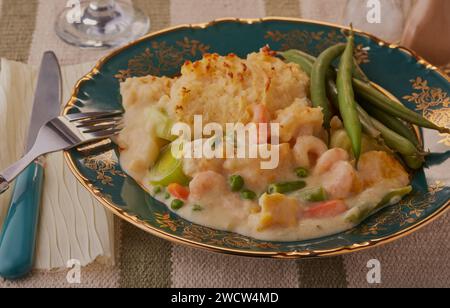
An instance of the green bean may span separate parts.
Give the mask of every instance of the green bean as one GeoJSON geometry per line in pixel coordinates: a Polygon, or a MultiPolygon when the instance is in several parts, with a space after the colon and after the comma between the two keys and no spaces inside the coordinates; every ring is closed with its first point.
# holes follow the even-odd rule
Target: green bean
{"type": "MultiPolygon", "coordinates": [[[[288,61],[296,64],[300,66],[305,73],[310,77],[312,72],[313,66],[316,60],[316,58],[310,55],[298,50],[289,50],[285,52],[279,52],[278,54],[280,55],[288,61]]],[[[327,76],[326,83],[327,88],[327,92],[333,105],[337,108],[338,104],[337,94],[337,90],[335,82],[334,83],[336,72],[332,69],[328,69],[326,76],[327,76]]]]}
{"type": "MultiPolygon", "coordinates": [[[[379,122],[374,123],[375,119],[373,119],[369,122],[365,120],[365,116],[361,111],[362,108],[357,108],[360,120],[365,132],[372,137],[376,137],[380,132],[386,144],[393,150],[401,154],[402,158],[408,166],[413,169],[420,169],[423,165],[424,160],[423,155],[415,147],[415,143],[406,138],[402,135],[393,131],[379,122]]],[[[394,102],[372,86],[361,80],[357,80],[354,75],[353,82],[356,92],[360,95],[373,103],[377,107],[382,106],[384,111],[391,110],[390,115],[423,127],[432,128],[444,133],[450,133],[449,129],[439,127],[425,119],[418,114],[401,105],[394,102]],[[411,121],[411,117],[416,120],[411,121]]],[[[297,59],[301,59],[302,67],[305,72],[311,71],[315,58],[310,55],[306,55],[302,52],[294,51],[290,51],[297,59]]],[[[334,82],[331,78],[332,72],[327,73],[328,79],[327,84],[328,94],[331,101],[336,105],[338,97],[338,91],[334,82]]],[[[353,74],[356,74],[354,69],[353,74]]]]}
{"type": "Polygon", "coordinates": [[[370,83],[370,79],[368,77],[364,72],[354,57],[354,64],[353,77],[359,80],[363,81],[367,83],[370,83]]]}
{"type": "MultiPolygon", "coordinates": [[[[365,75],[361,75],[362,70],[353,69],[353,85],[356,93],[368,101],[389,114],[404,120],[409,123],[415,124],[419,126],[439,131],[441,133],[450,133],[450,129],[446,128],[440,127],[426,119],[419,114],[409,109],[403,105],[393,101],[380,91],[373,87],[373,85],[367,82],[365,75]]],[[[295,56],[296,61],[291,61],[300,65],[304,71],[310,75],[313,63],[315,62],[316,58],[304,52],[293,50],[289,50],[289,55],[295,56]]],[[[328,87],[328,94],[332,102],[336,99],[335,92],[328,82],[327,89],[328,87]]],[[[327,74],[329,78],[331,77],[333,72],[329,71],[327,74]]],[[[290,61],[287,57],[286,60],[290,61]]],[[[284,53],[280,53],[282,56],[284,53]]]]}
{"type": "Polygon", "coordinates": [[[358,104],[357,105],[357,109],[360,121],[364,132],[369,136],[376,140],[378,142],[383,144],[380,131],[374,126],[374,125],[371,118],[363,108],[358,104]]]}
{"type": "MultiPolygon", "coordinates": [[[[293,58],[297,59],[302,58],[301,62],[308,62],[313,64],[316,62],[317,58],[305,52],[298,50],[292,49],[285,52],[279,52],[278,54],[282,56],[291,63],[296,61],[291,61],[286,57],[293,58]],[[283,56],[285,55],[288,57],[283,56]]],[[[368,77],[361,68],[354,58],[354,67],[353,74],[354,78],[361,80],[361,81],[370,82],[368,77]]],[[[334,80],[336,77],[336,71],[331,66],[327,72],[328,77],[330,77],[334,80]]],[[[337,44],[340,45],[346,45],[344,44],[337,44]]]]}
{"type": "Polygon", "coordinates": [[[357,206],[351,209],[348,213],[345,218],[346,221],[356,224],[360,223],[372,215],[378,212],[383,209],[387,206],[400,202],[402,198],[411,193],[413,189],[412,189],[411,185],[403,188],[391,190],[380,202],[375,204],[371,202],[365,203],[357,206]]]}
{"type": "Polygon", "coordinates": [[[417,170],[421,169],[424,164],[424,156],[420,154],[415,154],[417,155],[409,156],[402,156],[403,161],[405,162],[407,166],[413,170],[417,170]]]}
{"type": "Polygon", "coordinates": [[[293,182],[289,182],[274,184],[270,185],[268,189],[268,193],[270,194],[277,193],[284,194],[293,192],[297,191],[306,187],[306,182],[302,181],[297,181],[293,182]]]}
{"type": "Polygon", "coordinates": [[[376,119],[372,118],[372,121],[376,128],[380,131],[385,142],[388,147],[397,152],[401,155],[407,165],[412,169],[416,170],[422,167],[424,160],[423,156],[418,150],[414,144],[407,139],[395,132],[388,128],[376,119]]]}
{"type": "Polygon", "coordinates": [[[383,123],[389,126],[392,125],[392,129],[398,129],[398,132],[403,135],[415,144],[420,145],[415,135],[404,124],[392,117],[397,117],[414,124],[424,127],[440,131],[442,133],[450,131],[445,128],[439,127],[415,112],[410,110],[402,104],[399,104],[378,90],[371,84],[369,79],[365,74],[358,64],[355,64],[356,68],[353,73],[353,80],[355,89],[358,94],[359,95],[368,100],[380,109],[375,109],[377,113],[381,112],[385,114],[382,117],[383,123]]]}
{"type": "Polygon", "coordinates": [[[407,186],[407,187],[400,188],[398,189],[394,189],[386,195],[385,196],[375,209],[380,209],[380,208],[389,204],[396,203],[400,202],[402,198],[412,192],[413,188],[411,186],[407,186]]]}
{"type": "Polygon", "coordinates": [[[352,84],[353,59],[354,41],[354,36],[352,31],[348,39],[348,43],[341,59],[338,72],[337,83],[339,104],[339,108],[343,121],[345,127],[352,143],[353,154],[358,162],[361,152],[362,136],[362,128],[357,109],[357,105],[355,101],[355,97],[352,84]]]}
{"type": "Polygon", "coordinates": [[[376,108],[372,105],[368,104],[363,104],[363,107],[375,118],[381,122],[390,129],[404,137],[413,143],[418,149],[421,145],[416,135],[408,125],[402,121],[386,113],[381,110],[376,108]]]}
{"type": "Polygon", "coordinates": [[[335,78],[330,78],[332,77],[327,76],[327,81],[326,85],[327,89],[327,93],[333,106],[338,110],[339,109],[338,92],[335,80],[335,78]]]}
{"type": "Polygon", "coordinates": [[[367,101],[390,115],[404,120],[407,122],[418,125],[418,126],[435,130],[439,131],[441,133],[450,133],[450,129],[446,128],[440,127],[428,120],[419,114],[409,109],[405,106],[403,104],[399,104],[389,98],[371,85],[356,79],[354,79],[353,84],[358,94],[367,101]]]}
{"type": "MultiPolygon", "coordinates": [[[[308,54],[309,58],[304,56],[305,53],[294,50],[290,50],[288,56],[292,61],[295,57],[296,60],[291,62],[298,64],[308,75],[311,75],[312,68],[315,60],[316,59],[308,54]],[[314,60],[310,61],[312,57],[314,60]]],[[[327,73],[327,93],[333,105],[336,109],[339,109],[338,96],[338,92],[336,84],[334,80],[336,74],[335,70],[331,69],[327,73]]],[[[363,108],[358,108],[359,117],[364,130],[368,135],[375,139],[379,139],[380,132],[376,130],[372,123],[368,121],[365,115],[361,110],[363,108]]],[[[278,53],[284,57],[285,53],[278,53]]],[[[286,60],[290,61],[287,57],[286,60]]]]}
{"type": "Polygon", "coordinates": [[[241,191],[245,184],[243,179],[242,176],[236,175],[234,175],[229,178],[229,184],[231,191],[236,192],[237,192],[241,191]]]}
{"type": "MultiPolygon", "coordinates": [[[[368,135],[380,142],[380,132],[376,129],[371,121],[370,116],[366,113],[362,107],[357,104],[356,106],[360,122],[362,126],[363,131],[368,135]]],[[[335,107],[335,108],[339,109],[338,96],[338,91],[336,85],[334,81],[329,79],[327,82],[327,91],[331,101],[335,107]]]]}
{"type": "MultiPolygon", "coordinates": [[[[371,137],[380,142],[380,132],[376,129],[371,121],[369,116],[364,110],[364,109],[357,104],[357,110],[360,121],[364,132],[371,137]]],[[[336,84],[334,80],[327,78],[327,92],[333,105],[337,109],[339,109],[338,92],[336,84]]]]}
{"type": "Polygon", "coordinates": [[[312,67],[314,62],[312,62],[308,59],[306,58],[297,51],[295,50],[288,50],[290,51],[282,52],[277,53],[280,55],[289,62],[290,62],[294,63],[300,66],[305,73],[309,76],[311,75],[312,67]]]}
{"type": "Polygon", "coordinates": [[[171,208],[174,210],[178,210],[182,208],[184,206],[184,202],[178,199],[174,199],[176,200],[173,200],[171,204],[171,208]]]}
{"type": "Polygon", "coordinates": [[[285,53],[298,57],[300,57],[308,61],[313,63],[316,61],[316,57],[310,54],[300,50],[294,49],[292,49],[285,52],[283,52],[280,54],[285,53]]]}
{"type": "Polygon", "coordinates": [[[324,117],[324,124],[325,128],[329,129],[331,120],[333,114],[331,106],[327,96],[327,73],[332,63],[338,56],[342,54],[346,47],[344,44],[339,44],[331,47],[326,50],[318,57],[313,66],[311,74],[311,99],[314,107],[321,107],[324,117]]]}
{"type": "MultiPolygon", "coordinates": [[[[354,67],[353,76],[356,78],[366,82],[370,82],[369,78],[368,78],[359,65],[355,57],[354,60],[354,67]]],[[[343,29],[342,28],[341,32],[343,35],[347,35],[348,31],[343,29]]]]}
{"type": "Polygon", "coordinates": [[[321,202],[325,201],[329,198],[328,197],[327,193],[323,187],[315,187],[317,188],[312,188],[303,190],[299,192],[299,196],[303,201],[310,202],[321,202]]]}
{"type": "MultiPolygon", "coordinates": [[[[352,151],[351,146],[351,142],[345,129],[340,129],[332,133],[330,141],[330,148],[339,148],[343,149],[349,153],[352,151]]],[[[367,135],[363,133],[362,138],[362,153],[366,153],[372,151],[383,151],[388,153],[392,153],[392,150],[387,147],[384,142],[384,141],[380,135],[380,142],[367,135]]]]}
{"type": "MultiPolygon", "coordinates": [[[[369,83],[370,83],[370,79],[368,77],[357,62],[355,58],[354,57],[353,64],[353,70],[352,72],[353,78],[369,83]]],[[[333,80],[337,79],[336,78],[336,69],[334,69],[331,65],[327,73],[327,76],[333,80]]]]}

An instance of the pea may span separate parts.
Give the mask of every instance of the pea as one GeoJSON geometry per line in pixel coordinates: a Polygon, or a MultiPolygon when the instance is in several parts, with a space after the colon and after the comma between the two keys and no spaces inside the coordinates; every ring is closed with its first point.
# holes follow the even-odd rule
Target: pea
{"type": "Polygon", "coordinates": [[[309,176],[309,171],[305,168],[300,167],[295,170],[296,175],[300,178],[305,178],[309,176]]]}
{"type": "Polygon", "coordinates": [[[239,175],[234,175],[229,178],[229,183],[230,187],[233,192],[238,192],[242,190],[245,184],[244,181],[243,177],[239,175]]]}
{"type": "Polygon", "coordinates": [[[153,192],[154,192],[155,195],[157,195],[161,193],[162,191],[162,187],[158,186],[156,187],[155,187],[153,192]]]}
{"type": "Polygon", "coordinates": [[[243,190],[241,193],[241,198],[247,200],[252,200],[256,199],[257,196],[255,192],[248,190],[243,190]]]}
{"type": "Polygon", "coordinates": [[[170,193],[166,192],[164,196],[165,199],[167,200],[171,198],[171,197],[170,193]]]}
{"type": "Polygon", "coordinates": [[[294,182],[290,182],[274,184],[270,185],[268,189],[268,193],[271,194],[277,193],[284,194],[293,192],[297,191],[306,187],[306,183],[303,181],[298,181],[294,182]]]}
{"type": "Polygon", "coordinates": [[[193,205],[193,210],[194,212],[198,212],[203,210],[203,207],[197,204],[193,205]]]}
{"type": "Polygon", "coordinates": [[[173,200],[171,204],[171,208],[174,210],[178,210],[182,208],[184,206],[184,202],[178,199],[174,199],[176,200],[173,200]]]}

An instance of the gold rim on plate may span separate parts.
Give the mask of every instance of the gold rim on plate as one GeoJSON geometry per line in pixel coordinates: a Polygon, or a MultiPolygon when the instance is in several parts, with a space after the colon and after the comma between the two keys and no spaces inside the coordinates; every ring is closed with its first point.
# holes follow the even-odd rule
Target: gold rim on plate
{"type": "MultiPolygon", "coordinates": [[[[276,251],[270,252],[255,252],[251,251],[219,247],[194,241],[170,234],[147,224],[135,216],[128,213],[121,209],[103,196],[100,191],[96,190],[93,184],[79,172],[74,161],[68,152],[64,152],[64,157],[70,169],[77,179],[103,206],[122,219],[151,234],[166,240],[191,247],[209,250],[213,252],[252,257],[291,259],[336,256],[368,249],[390,243],[406,236],[426,226],[444,214],[450,208],[450,200],[437,211],[423,220],[405,229],[394,234],[377,239],[361,243],[336,248],[327,250],[313,250],[303,251],[281,252],[276,251]]],[[[120,48],[115,50],[108,55],[100,59],[92,70],[77,82],[71,97],[62,113],[64,115],[73,107],[76,102],[79,89],[82,83],[86,81],[91,80],[93,76],[99,73],[102,66],[110,59],[130,47],[152,38],[176,31],[190,29],[205,29],[220,23],[233,22],[248,24],[261,23],[271,21],[282,21],[296,23],[307,23],[328,26],[340,29],[350,30],[350,28],[331,23],[315,21],[306,19],[275,17],[266,17],[268,18],[252,19],[226,18],[218,19],[208,23],[192,24],[182,25],[164,29],[147,35],[120,48]]],[[[450,76],[444,73],[437,67],[433,65],[413,51],[405,47],[389,43],[371,34],[358,30],[353,31],[372,40],[382,46],[403,51],[415,59],[428,70],[435,71],[450,83],[450,76]]]]}

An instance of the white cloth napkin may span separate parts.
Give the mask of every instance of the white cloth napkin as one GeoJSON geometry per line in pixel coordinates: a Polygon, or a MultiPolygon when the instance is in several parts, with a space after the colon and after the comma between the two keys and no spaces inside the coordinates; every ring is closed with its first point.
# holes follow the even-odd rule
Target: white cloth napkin
{"type": "MultiPolygon", "coordinates": [[[[36,251],[35,269],[42,270],[49,270],[66,268],[68,260],[77,259],[84,266],[96,261],[110,264],[114,263],[114,235],[113,216],[108,212],[80,185],[72,174],[64,161],[62,153],[56,153],[48,156],[45,169],[45,178],[36,251]]],[[[2,59],[0,77],[0,138],[1,142],[0,159],[0,171],[22,156],[30,118],[34,92],[37,80],[37,68],[32,66],[2,59]]],[[[73,87],[77,80],[92,68],[94,64],[81,64],[81,65],[62,67],[63,89],[63,105],[68,101],[73,87]]],[[[0,226],[7,212],[11,193],[11,189],[7,194],[0,196],[0,226]]]]}

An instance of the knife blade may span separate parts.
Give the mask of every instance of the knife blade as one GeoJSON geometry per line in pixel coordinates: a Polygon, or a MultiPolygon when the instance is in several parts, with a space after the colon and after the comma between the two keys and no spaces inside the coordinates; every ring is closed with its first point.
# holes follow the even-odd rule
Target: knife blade
{"type": "MultiPolygon", "coordinates": [[[[43,157],[27,168],[16,180],[9,210],[0,235],[0,276],[6,279],[18,279],[29,273],[33,267],[40,204],[42,192],[44,172],[43,157]]],[[[53,52],[49,51],[44,53],[40,68],[34,99],[28,135],[25,147],[25,154],[31,149],[35,142],[40,128],[49,121],[60,114],[61,108],[61,74],[58,59],[53,52]]]]}

